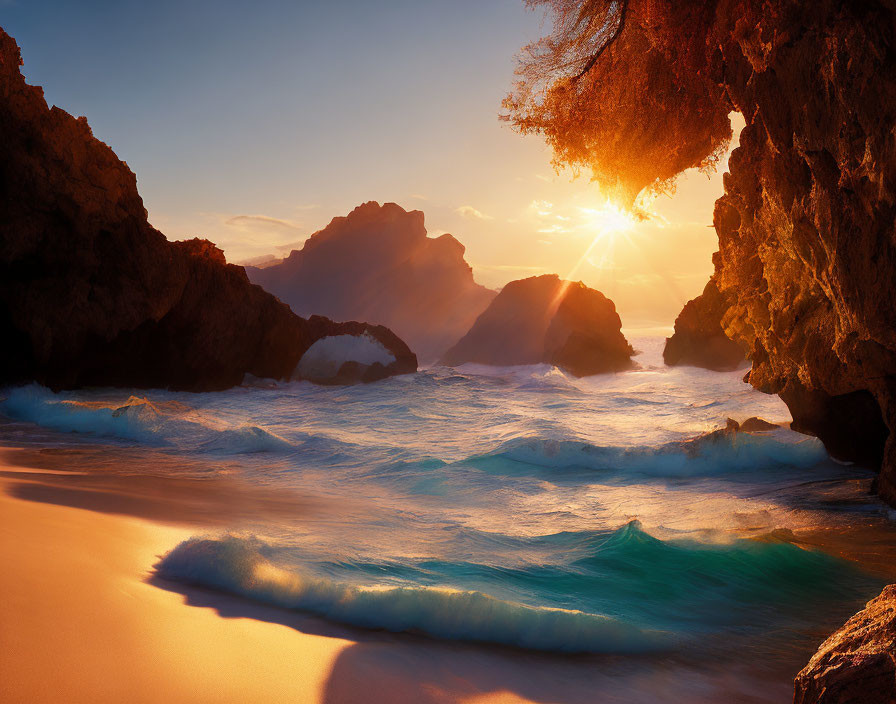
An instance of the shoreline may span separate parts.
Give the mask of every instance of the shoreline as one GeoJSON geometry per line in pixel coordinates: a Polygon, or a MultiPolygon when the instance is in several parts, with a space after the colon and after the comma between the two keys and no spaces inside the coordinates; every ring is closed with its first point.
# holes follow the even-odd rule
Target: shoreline
{"type": "MultiPolygon", "coordinates": [[[[194,532],[189,529],[158,524],[139,519],[13,498],[6,493],[6,481],[0,483],[0,599],[3,605],[0,621],[0,700],[7,702],[137,702],[320,701],[333,663],[351,641],[303,633],[272,620],[220,617],[213,608],[187,608],[184,594],[159,588],[147,580],[158,557],[194,532]]],[[[225,603],[228,598],[216,596],[212,603],[225,603]]]]}

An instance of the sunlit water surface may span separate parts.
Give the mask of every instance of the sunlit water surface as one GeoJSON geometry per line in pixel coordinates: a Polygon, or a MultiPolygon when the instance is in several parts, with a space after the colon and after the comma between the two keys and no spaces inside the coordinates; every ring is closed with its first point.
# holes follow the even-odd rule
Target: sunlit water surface
{"type": "MultiPolygon", "coordinates": [[[[621,653],[630,656],[736,663],[748,672],[738,685],[758,700],[779,700],[789,689],[788,680],[824,635],[881,588],[886,557],[851,554],[848,546],[869,530],[885,545],[889,535],[886,509],[867,496],[869,473],[830,461],[818,440],[785,429],[790,415],[779,398],[760,394],[742,382],[742,374],[662,366],[660,338],[639,338],[638,371],[575,380],[548,366],[435,368],[373,384],[341,388],[258,381],[221,393],[101,390],[54,394],[38,385],[5,390],[2,410],[8,417],[139,455],[142,450],[164,460],[116,467],[113,471],[185,479],[229,478],[282,499],[274,510],[263,501],[221,529],[202,531],[160,561],[159,574],[355,626],[426,634],[432,638],[560,653],[621,653]],[[756,415],[786,425],[777,431],[691,440],[724,424],[756,415]],[[748,684],[761,670],[771,684],[748,684]]],[[[70,435],[41,438],[64,446],[70,435]]]]}

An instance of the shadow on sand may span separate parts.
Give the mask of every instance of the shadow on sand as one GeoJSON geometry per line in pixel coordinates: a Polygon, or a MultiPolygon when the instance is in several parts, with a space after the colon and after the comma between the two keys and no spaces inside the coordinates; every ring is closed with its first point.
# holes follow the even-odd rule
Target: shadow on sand
{"type": "Polygon", "coordinates": [[[752,680],[748,691],[744,691],[744,677],[737,666],[715,662],[695,664],[676,654],[635,656],[593,655],[554,655],[496,646],[445,642],[414,634],[365,630],[332,623],[307,614],[266,606],[238,597],[154,576],[148,580],[153,586],[183,595],[186,606],[214,609],[222,618],[247,618],[287,626],[305,634],[348,640],[354,642],[339,654],[328,677],[321,701],[325,704],[444,704],[463,701],[524,702],[571,704],[594,702],[620,704],[700,702],[752,703],[788,700],[792,692],[788,679],[776,677],[772,681],[752,680]]]}

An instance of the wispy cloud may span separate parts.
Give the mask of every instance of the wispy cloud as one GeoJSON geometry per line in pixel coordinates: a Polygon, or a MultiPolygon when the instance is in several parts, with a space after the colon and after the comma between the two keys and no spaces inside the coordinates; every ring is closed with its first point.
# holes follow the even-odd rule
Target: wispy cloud
{"type": "Polygon", "coordinates": [[[468,205],[464,205],[457,208],[456,212],[462,216],[482,220],[493,220],[493,217],[484,213],[473,207],[468,205]]]}
{"type": "Polygon", "coordinates": [[[546,200],[533,200],[529,205],[529,210],[537,216],[542,218],[551,216],[553,209],[553,203],[546,200]]]}
{"type": "Polygon", "coordinates": [[[251,228],[260,227],[295,230],[300,230],[301,225],[295,222],[263,215],[239,214],[228,217],[224,222],[226,225],[239,228],[251,228]]]}

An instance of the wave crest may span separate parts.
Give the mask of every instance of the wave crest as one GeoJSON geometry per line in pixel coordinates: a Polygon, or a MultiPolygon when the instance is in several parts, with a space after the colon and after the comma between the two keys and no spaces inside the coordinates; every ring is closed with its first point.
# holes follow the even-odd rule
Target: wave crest
{"type": "Polygon", "coordinates": [[[247,424],[231,427],[209,422],[188,405],[175,401],[152,401],[144,397],[130,396],[125,402],[100,400],[90,401],[68,399],[36,384],[10,389],[2,407],[3,411],[15,418],[64,432],[89,433],[102,436],[125,439],[156,446],[175,446],[221,454],[231,454],[287,450],[293,447],[289,441],[263,428],[247,424]]]}
{"type": "Polygon", "coordinates": [[[472,463],[477,465],[477,460],[497,458],[548,469],[572,469],[607,470],[661,477],[706,476],[783,466],[798,467],[811,467],[825,460],[827,455],[821,442],[816,438],[797,434],[787,429],[764,433],[735,432],[722,434],[711,433],[691,440],[672,442],[657,446],[603,446],[577,440],[541,438],[528,438],[512,440],[487,455],[471,458],[472,463]]]}
{"type": "Polygon", "coordinates": [[[592,652],[634,653],[655,650],[670,645],[668,634],[645,630],[610,617],[573,610],[533,606],[502,600],[481,592],[422,586],[358,586],[286,570],[274,565],[263,556],[264,544],[257,540],[230,536],[223,538],[192,538],[180,544],[160,561],[155,568],[161,577],[219,589],[282,608],[312,612],[333,621],[361,627],[400,632],[418,632],[442,639],[494,643],[536,650],[573,653],[592,652]]]}

